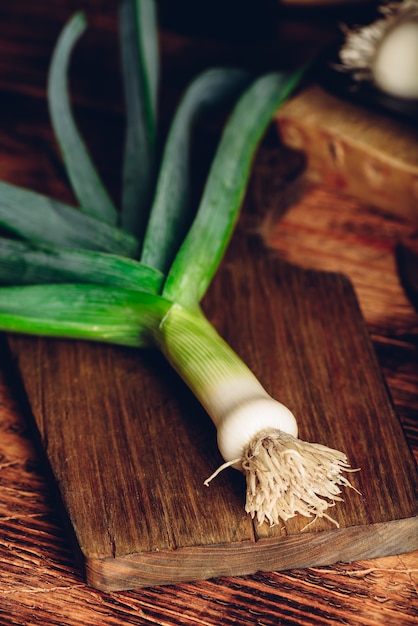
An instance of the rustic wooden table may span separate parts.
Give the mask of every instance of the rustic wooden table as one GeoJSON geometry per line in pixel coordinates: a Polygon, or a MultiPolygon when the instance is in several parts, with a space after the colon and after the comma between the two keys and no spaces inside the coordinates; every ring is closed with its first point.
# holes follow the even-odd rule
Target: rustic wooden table
{"type": "MultiPolygon", "coordinates": [[[[19,381],[14,377],[4,337],[0,342],[0,476],[2,497],[0,503],[0,623],[6,625],[64,624],[71,625],[134,624],[230,624],[257,625],[295,624],[406,625],[416,623],[418,602],[418,553],[298,570],[267,573],[107,594],[86,586],[75,563],[50,485],[43,454],[35,443],[19,381]]],[[[81,125],[89,139],[106,180],[117,190],[123,119],[116,34],[115,3],[110,0],[56,3],[54,7],[25,0],[0,5],[0,178],[71,202],[49,125],[45,99],[45,78],[53,43],[65,19],[77,8],[85,8],[90,16],[91,32],[75,57],[74,94],[81,125]]],[[[342,272],[352,281],[392,398],[412,451],[418,456],[417,423],[418,408],[417,317],[400,284],[395,264],[395,247],[401,242],[416,246],[418,225],[322,189],[311,189],[278,220],[269,235],[269,242],[283,259],[305,267],[342,272]]],[[[275,45],[217,43],[212,38],[177,35],[165,29],[161,34],[164,105],[169,115],[178,93],[193,74],[207,65],[231,60],[259,65],[274,65],[275,45]]],[[[268,136],[258,154],[246,202],[267,213],[276,210],[281,201],[283,187],[278,175],[280,152],[274,132],[268,136]]],[[[315,45],[309,25],[295,31],[307,45],[315,45]]],[[[329,35],[329,25],[321,34],[329,35]]]]}

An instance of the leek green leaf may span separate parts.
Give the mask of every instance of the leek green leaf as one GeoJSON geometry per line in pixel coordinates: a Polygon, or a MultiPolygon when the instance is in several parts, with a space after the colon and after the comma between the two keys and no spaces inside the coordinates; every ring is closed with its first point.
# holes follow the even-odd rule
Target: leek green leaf
{"type": "Polygon", "coordinates": [[[126,114],[126,130],[123,163],[123,178],[121,220],[122,226],[142,240],[149,213],[155,182],[155,160],[157,89],[159,74],[159,62],[155,0],[122,0],[119,13],[120,35],[126,114]]]}
{"type": "Polygon", "coordinates": [[[159,293],[163,282],[164,276],[161,272],[131,259],[110,254],[87,250],[62,248],[54,246],[37,246],[22,241],[0,238],[0,284],[16,285],[65,283],[91,283],[153,293],[159,293]]]}
{"type": "Polygon", "coordinates": [[[190,157],[189,152],[192,132],[195,125],[202,115],[235,98],[249,83],[249,73],[237,69],[215,68],[204,72],[195,79],[186,91],[176,111],[166,143],[157,183],[156,191],[145,235],[141,259],[145,264],[167,272],[181,243],[185,236],[192,220],[192,211],[190,193],[190,157]]]}
{"type": "Polygon", "coordinates": [[[79,38],[86,28],[86,21],[83,13],[78,12],[67,23],[59,37],[53,54],[48,76],[48,103],[51,120],[55,134],[72,188],[82,211],[110,224],[116,224],[118,216],[117,211],[101,180],[84,142],[79,132],[72,114],[69,96],[68,81],[69,62],[72,51],[79,38]]]}
{"type": "Polygon", "coordinates": [[[302,71],[290,74],[271,73],[256,79],[240,98],[227,122],[210,169],[196,217],[169,271],[163,291],[164,296],[185,306],[195,307],[205,293],[221,261],[234,229],[249,179],[253,159],[260,140],[280,103],[286,99],[299,81],[302,71]]]}
{"type": "Polygon", "coordinates": [[[132,235],[121,229],[113,227],[66,204],[33,191],[23,189],[0,180],[0,227],[22,238],[38,244],[48,244],[65,247],[98,250],[131,257],[137,253],[138,247],[138,242],[132,235]]]}
{"type": "Polygon", "coordinates": [[[151,345],[153,334],[173,304],[158,296],[141,292],[101,286],[81,284],[56,284],[54,285],[33,285],[21,287],[4,287],[0,289],[0,328],[4,331],[56,337],[84,339],[138,347],[151,345]]]}

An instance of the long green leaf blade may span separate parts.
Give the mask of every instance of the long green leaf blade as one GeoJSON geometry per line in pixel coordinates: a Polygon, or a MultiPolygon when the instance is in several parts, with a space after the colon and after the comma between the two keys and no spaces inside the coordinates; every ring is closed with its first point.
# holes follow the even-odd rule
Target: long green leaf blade
{"type": "Polygon", "coordinates": [[[153,330],[157,328],[172,304],[160,297],[150,294],[113,288],[81,284],[63,284],[61,285],[40,285],[20,287],[4,287],[0,289],[0,330],[25,334],[91,340],[138,347],[151,345],[153,330]]]}
{"type": "Polygon", "coordinates": [[[165,148],[153,204],[145,235],[141,259],[145,264],[159,269],[163,272],[167,272],[191,222],[192,216],[190,192],[190,157],[189,153],[191,137],[195,123],[203,115],[217,107],[234,99],[249,83],[249,73],[234,69],[216,68],[204,72],[195,79],[185,93],[178,107],[170,129],[165,148]]]}
{"type": "Polygon", "coordinates": [[[218,267],[228,244],[237,220],[249,177],[255,151],[273,115],[280,103],[286,99],[299,81],[302,71],[290,75],[270,74],[258,78],[240,99],[227,123],[210,170],[197,215],[170,269],[163,292],[164,296],[186,306],[195,306],[204,295],[218,267]]]}
{"type": "Polygon", "coordinates": [[[58,39],[52,58],[48,76],[48,101],[51,120],[56,137],[71,185],[83,211],[110,224],[116,224],[118,216],[116,209],[102,182],[76,124],[72,113],[69,94],[68,81],[69,64],[72,51],[79,38],[86,28],[86,21],[83,13],[79,12],[74,15],[65,26],[58,39]]]}
{"type": "Polygon", "coordinates": [[[38,244],[49,244],[65,247],[98,250],[131,257],[137,255],[138,243],[133,236],[122,230],[107,224],[68,205],[38,193],[15,186],[0,180],[0,226],[22,238],[38,244]]]}
{"type": "Polygon", "coordinates": [[[0,238],[0,284],[11,285],[47,284],[60,283],[89,283],[142,291],[156,294],[160,292],[165,276],[159,271],[131,259],[114,255],[86,250],[60,248],[52,246],[37,247],[22,241],[0,238]]]}
{"type": "Polygon", "coordinates": [[[156,0],[135,0],[135,11],[138,34],[139,57],[143,60],[144,86],[146,90],[146,101],[148,124],[152,137],[155,138],[157,123],[157,107],[159,75],[159,63],[158,32],[156,0]]]}
{"type": "Polygon", "coordinates": [[[157,89],[159,74],[159,60],[155,0],[122,0],[119,15],[123,77],[126,111],[126,131],[123,164],[123,177],[121,222],[122,226],[142,240],[149,213],[155,181],[155,160],[157,89]]]}

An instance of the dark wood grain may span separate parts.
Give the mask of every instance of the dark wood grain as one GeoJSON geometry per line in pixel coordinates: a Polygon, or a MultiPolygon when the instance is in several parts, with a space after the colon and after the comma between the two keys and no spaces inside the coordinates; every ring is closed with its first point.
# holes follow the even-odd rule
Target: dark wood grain
{"type": "MultiPolygon", "coordinates": [[[[278,572],[269,572],[125,592],[104,593],[88,587],[82,579],[61,520],[44,455],[34,445],[34,438],[18,381],[13,377],[8,349],[0,343],[0,485],[0,625],[64,624],[71,626],[93,626],[129,624],[183,624],[303,625],[348,624],[352,626],[415,625],[417,614],[418,552],[395,556],[278,572]]],[[[418,386],[417,317],[402,290],[396,271],[394,252],[397,242],[416,240],[416,225],[400,219],[393,219],[355,201],[348,201],[336,193],[321,189],[307,195],[279,220],[272,243],[282,257],[300,265],[348,274],[354,286],[378,359],[410,446],[417,455],[418,386]]],[[[71,200],[50,132],[44,100],[45,69],[50,47],[66,16],[80,5],[73,2],[45,5],[22,0],[1,4],[0,178],[71,200]]],[[[104,166],[107,179],[117,197],[118,184],[121,107],[117,89],[107,94],[106,81],[97,86],[87,73],[75,80],[84,89],[73,94],[79,104],[77,112],[95,152],[104,166]],[[116,144],[116,150],[103,149],[106,137],[97,132],[103,121],[116,144]],[[105,113],[108,104],[113,115],[105,113]]],[[[224,59],[243,59],[243,53],[207,39],[201,40],[163,33],[165,91],[164,100],[169,109],[178,90],[196,70],[224,59]]],[[[246,206],[260,214],[275,212],[283,203],[284,182],[282,157],[274,137],[258,154],[246,206]]],[[[78,57],[81,67],[94,67],[98,75],[110,63],[109,85],[117,85],[115,47],[109,38],[115,31],[113,2],[90,1],[91,19],[103,26],[90,36],[101,40],[100,54],[95,55],[85,39],[85,53],[78,57]]],[[[299,29],[296,19],[288,31],[300,46],[311,42],[305,26],[299,29]]]]}

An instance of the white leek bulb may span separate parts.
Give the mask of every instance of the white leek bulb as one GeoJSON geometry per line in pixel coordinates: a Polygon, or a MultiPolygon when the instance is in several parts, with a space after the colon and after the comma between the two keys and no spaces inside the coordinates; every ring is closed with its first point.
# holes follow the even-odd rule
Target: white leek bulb
{"type": "Polygon", "coordinates": [[[270,429],[275,429],[297,438],[298,429],[296,420],[292,412],[283,404],[275,400],[264,391],[264,394],[254,398],[247,399],[231,411],[222,419],[217,427],[217,439],[219,450],[226,462],[230,462],[243,459],[248,442],[253,440],[259,433],[270,429]]]}

